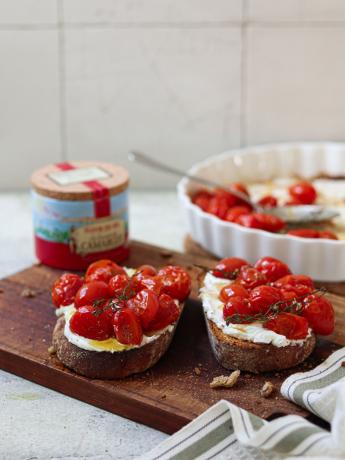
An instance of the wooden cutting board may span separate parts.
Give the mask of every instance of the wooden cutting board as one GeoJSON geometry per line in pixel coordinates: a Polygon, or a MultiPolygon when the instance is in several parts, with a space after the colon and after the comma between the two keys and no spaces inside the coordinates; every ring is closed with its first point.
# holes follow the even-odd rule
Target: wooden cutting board
{"type": "Polygon", "coordinates": [[[156,366],[147,372],[121,380],[111,381],[93,380],[79,376],[62,366],[54,355],[48,353],[52,332],[56,319],[50,298],[50,285],[61,272],[42,265],[36,265],[0,281],[0,368],[65,394],[168,433],[173,433],[220,399],[224,398],[266,419],[283,414],[297,414],[308,416],[307,412],[282,398],[278,390],[272,398],[266,399],[261,397],[259,391],[265,381],[269,380],[279,389],[281,382],[293,372],[309,369],[325,358],[340,345],[345,345],[345,300],[340,296],[332,295],[338,320],[337,330],[332,337],[334,343],[323,341],[309,360],[301,366],[287,371],[256,376],[243,372],[238,383],[233,389],[210,389],[209,384],[213,377],[229,373],[216,362],[209,346],[200,304],[196,301],[199,282],[204,272],[193,264],[209,267],[214,263],[208,258],[197,255],[188,255],[133,241],[131,255],[125,265],[135,267],[144,263],[160,266],[171,263],[185,266],[193,278],[193,291],[180,320],[173,343],[166,354],[156,366]]]}

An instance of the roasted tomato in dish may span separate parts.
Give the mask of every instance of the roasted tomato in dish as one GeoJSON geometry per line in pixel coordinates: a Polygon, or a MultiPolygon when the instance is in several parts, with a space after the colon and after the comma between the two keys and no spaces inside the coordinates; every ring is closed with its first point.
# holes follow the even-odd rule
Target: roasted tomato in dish
{"type": "Polygon", "coordinates": [[[224,287],[220,290],[219,297],[221,301],[226,302],[231,298],[236,296],[237,297],[248,298],[249,296],[249,292],[241,285],[236,283],[232,283],[224,287]]]}
{"type": "Polygon", "coordinates": [[[148,326],[148,329],[153,332],[164,328],[178,320],[180,312],[180,310],[175,301],[172,297],[166,294],[161,294],[159,298],[159,306],[158,311],[155,317],[148,326]]]}
{"type": "Polygon", "coordinates": [[[254,289],[256,287],[261,285],[266,284],[267,280],[264,274],[263,274],[255,268],[250,266],[242,266],[236,279],[236,282],[241,284],[245,288],[248,290],[254,289]]]}
{"type": "Polygon", "coordinates": [[[72,332],[89,339],[98,340],[105,340],[113,336],[113,329],[111,317],[105,311],[98,311],[98,307],[91,305],[85,305],[77,309],[77,310],[70,319],[70,328],[72,332]]]}
{"type": "Polygon", "coordinates": [[[109,299],[111,297],[111,293],[109,288],[107,284],[101,281],[94,281],[83,284],[76,294],[75,299],[75,304],[76,308],[86,305],[91,305],[96,301],[109,299]]]}
{"type": "Polygon", "coordinates": [[[283,335],[287,338],[291,340],[297,340],[306,338],[308,334],[308,322],[306,318],[290,313],[286,313],[284,312],[279,314],[273,318],[268,320],[263,324],[264,328],[269,329],[279,334],[283,335]]]}
{"type": "Polygon", "coordinates": [[[327,239],[338,240],[338,237],[334,232],[330,231],[319,231],[319,238],[322,239],[327,239]]]}
{"type": "Polygon", "coordinates": [[[301,181],[289,187],[289,192],[292,198],[298,201],[299,203],[304,204],[311,204],[315,202],[317,195],[317,193],[315,187],[309,182],[305,181],[301,181]]]}
{"type": "Polygon", "coordinates": [[[175,299],[181,301],[185,300],[188,296],[190,292],[191,288],[191,279],[188,273],[182,268],[178,266],[174,266],[170,265],[160,269],[157,276],[161,279],[162,283],[162,288],[161,292],[169,295],[175,299]]]}
{"type": "Polygon", "coordinates": [[[240,323],[247,324],[253,322],[252,316],[255,314],[252,309],[249,300],[242,297],[235,296],[229,299],[226,303],[223,308],[223,318],[227,321],[231,323],[240,323]]]}
{"type": "Polygon", "coordinates": [[[285,223],[279,218],[275,216],[267,214],[259,213],[252,213],[250,214],[242,214],[236,219],[236,223],[248,228],[252,228],[259,229],[275,233],[281,231],[285,227],[285,223]]]}
{"type": "Polygon", "coordinates": [[[306,228],[302,228],[300,229],[289,230],[286,234],[302,238],[310,238],[312,239],[319,238],[319,233],[317,230],[306,228]]]}
{"type": "Polygon", "coordinates": [[[311,327],[316,334],[325,335],[331,334],[334,330],[335,323],[333,306],[329,300],[323,297],[320,297],[316,295],[311,295],[304,300],[304,306],[302,316],[306,318],[311,327]]]}
{"type": "Polygon", "coordinates": [[[192,199],[192,202],[199,207],[204,211],[208,211],[210,201],[213,196],[214,195],[207,191],[200,191],[195,194],[192,199]]]}
{"type": "Polygon", "coordinates": [[[249,299],[252,309],[256,313],[261,313],[265,314],[271,307],[281,301],[282,297],[279,289],[266,285],[262,285],[253,289],[250,293],[249,299]]]}
{"type": "Polygon", "coordinates": [[[152,290],[146,289],[142,289],[136,296],[132,298],[127,301],[127,307],[134,311],[135,314],[139,317],[143,330],[147,330],[150,323],[154,319],[157,314],[159,307],[159,301],[157,296],[152,290]]]}
{"type": "Polygon", "coordinates": [[[225,196],[221,196],[215,195],[217,196],[214,196],[210,199],[209,204],[207,211],[209,213],[216,216],[221,219],[225,219],[227,213],[229,208],[228,201],[226,197],[225,196]]]}
{"type": "Polygon", "coordinates": [[[116,339],[121,343],[127,345],[140,345],[142,341],[143,337],[143,333],[141,323],[139,318],[134,311],[128,308],[123,309],[118,311],[114,314],[113,323],[113,327],[115,334],[116,339]]]}
{"type": "Polygon", "coordinates": [[[278,203],[277,198],[271,195],[267,195],[263,197],[258,201],[258,203],[259,205],[265,208],[272,208],[277,207],[278,203]]]}
{"type": "Polygon", "coordinates": [[[258,260],[254,266],[258,270],[264,274],[268,282],[273,282],[282,277],[286,275],[291,274],[291,272],[287,264],[279,260],[272,257],[263,257],[258,260]]]}
{"type": "Polygon", "coordinates": [[[246,206],[237,206],[230,208],[227,212],[225,218],[225,220],[230,222],[234,222],[236,223],[239,216],[247,214],[248,214],[252,211],[246,206]]]}
{"type": "Polygon", "coordinates": [[[117,274],[121,274],[125,273],[125,270],[114,262],[110,260],[106,259],[102,259],[93,263],[89,265],[85,276],[86,282],[93,281],[102,281],[108,283],[111,278],[117,274]]]}
{"type": "Polygon", "coordinates": [[[55,282],[52,288],[51,293],[53,302],[57,308],[69,305],[73,303],[77,292],[83,284],[83,280],[78,275],[69,273],[65,273],[58,278],[55,282]]]}
{"type": "Polygon", "coordinates": [[[132,279],[128,277],[126,273],[122,274],[118,274],[111,278],[109,282],[109,288],[112,296],[117,297],[121,297],[127,299],[133,297],[137,292],[135,284],[132,279]]]}
{"type": "Polygon", "coordinates": [[[229,279],[230,280],[235,279],[238,274],[241,267],[244,266],[249,266],[248,262],[240,258],[233,257],[231,258],[227,258],[220,260],[212,271],[213,275],[219,278],[229,279]]]}

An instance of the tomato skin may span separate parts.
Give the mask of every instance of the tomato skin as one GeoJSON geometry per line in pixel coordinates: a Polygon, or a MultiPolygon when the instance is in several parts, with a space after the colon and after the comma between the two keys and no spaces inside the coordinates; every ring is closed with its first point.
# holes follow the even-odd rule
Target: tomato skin
{"type": "Polygon", "coordinates": [[[234,183],[229,186],[230,190],[233,190],[245,194],[243,195],[247,195],[249,198],[249,192],[246,186],[242,183],[234,183]]]}
{"type": "Polygon", "coordinates": [[[289,187],[289,192],[292,197],[293,198],[299,201],[300,203],[305,204],[311,204],[315,202],[317,195],[316,189],[314,187],[310,182],[305,181],[301,181],[289,187]]]}
{"type": "Polygon", "coordinates": [[[313,238],[311,239],[319,238],[319,233],[317,230],[306,228],[302,228],[300,229],[289,230],[286,234],[291,235],[296,237],[305,238],[313,238]]]}
{"type": "Polygon", "coordinates": [[[322,239],[327,239],[338,240],[338,236],[334,233],[330,231],[320,231],[319,234],[319,238],[322,239]]]}
{"type": "Polygon", "coordinates": [[[229,258],[225,258],[220,260],[212,271],[212,274],[216,277],[227,279],[235,279],[239,271],[242,266],[247,266],[249,265],[247,261],[240,258],[233,257],[229,258]]]}
{"type": "Polygon", "coordinates": [[[140,320],[134,312],[134,311],[128,308],[123,309],[118,311],[114,314],[113,322],[113,326],[115,334],[116,339],[121,343],[127,345],[140,345],[143,337],[143,333],[140,320]]]}
{"type": "Polygon", "coordinates": [[[262,273],[264,274],[268,282],[273,282],[282,277],[286,275],[291,274],[291,272],[287,264],[279,260],[272,257],[262,257],[255,263],[254,267],[262,273]]]}
{"type": "Polygon", "coordinates": [[[189,275],[182,267],[178,266],[174,266],[170,265],[160,269],[157,276],[159,277],[162,283],[162,287],[161,292],[167,294],[173,298],[181,301],[185,300],[188,296],[190,292],[191,288],[191,279],[189,275]]]}
{"type": "Polygon", "coordinates": [[[264,328],[269,329],[279,334],[284,335],[287,339],[294,340],[304,339],[308,333],[308,322],[306,318],[290,313],[280,313],[276,316],[266,321],[263,325],[264,328]]]}
{"type": "Polygon", "coordinates": [[[140,274],[142,276],[153,276],[157,275],[157,271],[155,267],[151,265],[146,264],[139,266],[137,269],[136,275],[140,274]]]}
{"type": "Polygon", "coordinates": [[[70,328],[72,332],[89,339],[96,340],[105,340],[113,336],[112,320],[108,313],[105,312],[97,313],[97,307],[90,305],[84,305],[77,309],[77,310],[70,319],[70,328]]]}
{"type": "Polygon", "coordinates": [[[86,282],[95,281],[102,281],[108,283],[111,278],[117,274],[125,273],[125,270],[114,262],[110,260],[106,259],[102,259],[90,264],[86,272],[85,278],[86,282]]]}
{"type": "Polygon", "coordinates": [[[82,278],[75,274],[68,273],[64,273],[55,281],[51,291],[52,298],[54,305],[58,308],[62,306],[66,306],[73,303],[77,292],[83,284],[82,278]]]}
{"type": "Polygon", "coordinates": [[[272,208],[277,207],[278,203],[277,198],[271,195],[267,195],[263,197],[258,201],[258,203],[259,205],[265,208],[272,208]]]}
{"type": "Polygon", "coordinates": [[[250,266],[242,266],[236,279],[236,282],[240,283],[244,287],[248,290],[254,289],[256,287],[261,285],[266,284],[267,280],[265,276],[259,271],[255,268],[250,266]]]}
{"type": "Polygon", "coordinates": [[[249,213],[251,214],[242,214],[237,217],[235,221],[235,223],[236,223],[247,228],[249,228],[262,229],[262,225],[258,218],[257,219],[257,214],[249,213]]]}
{"type": "Polygon", "coordinates": [[[332,305],[330,301],[324,297],[319,297],[315,295],[311,295],[304,300],[304,306],[302,316],[307,319],[311,327],[316,334],[321,335],[327,335],[331,334],[334,330],[335,325],[334,310],[332,305]]]}
{"type": "Polygon", "coordinates": [[[128,277],[127,274],[118,274],[111,278],[109,282],[109,288],[113,297],[123,297],[126,299],[133,297],[137,292],[136,287],[131,278],[128,277]]]}
{"type": "Polygon", "coordinates": [[[276,216],[268,214],[260,213],[259,213],[254,214],[254,215],[261,226],[259,228],[272,233],[276,233],[280,231],[285,227],[285,223],[283,220],[276,216]]]}
{"type": "Polygon", "coordinates": [[[236,222],[237,218],[242,215],[247,214],[248,214],[252,211],[246,206],[237,206],[230,208],[227,212],[225,218],[226,221],[232,222],[236,222]]]}
{"type": "Polygon", "coordinates": [[[148,289],[144,289],[139,292],[136,296],[131,299],[127,300],[127,307],[134,311],[140,320],[143,330],[147,329],[150,323],[155,317],[158,311],[159,307],[159,301],[157,295],[152,291],[148,289]]]}
{"type": "Polygon", "coordinates": [[[209,203],[211,199],[213,196],[213,194],[205,190],[197,192],[194,196],[193,195],[192,202],[199,207],[204,211],[207,211],[209,207],[209,203]]]}
{"type": "Polygon", "coordinates": [[[107,284],[101,281],[93,281],[83,284],[76,294],[75,299],[75,305],[77,309],[85,305],[92,305],[96,301],[103,299],[105,300],[111,297],[111,293],[109,288],[107,284]]]}
{"type": "Polygon", "coordinates": [[[216,189],[215,192],[215,196],[220,199],[225,199],[228,208],[230,208],[236,206],[238,203],[238,198],[231,193],[231,185],[229,188],[229,191],[222,189],[216,189]]]}
{"type": "Polygon", "coordinates": [[[152,332],[163,329],[165,327],[177,321],[180,314],[180,310],[175,301],[172,297],[166,294],[161,294],[159,297],[159,306],[158,311],[155,317],[148,326],[148,330],[152,331],[152,332]]]}
{"type": "Polygon", "coordinates": [[[273,284],[274,287],[281,288],[285,286],[297,286],[302,285],[307,286],[313,289],[314,289],[314,283],[312,279],[308,276],[306,275],[301,275],[297,274],[297,275],[290,274],[276,280],[273,284]]]}
{"type": "Polygon", "coordinates": [[[218,196],[216,195],[210,199],[208,209],[207,207],[207,212],[218,217],[219,218],[223,220],[225,218],[229,207],[227,198],[223,196],[218,196]]]}
{"type": "Polygon", "coordinates": [[[249,300],[242,297],[234,296],[227,301],[223,308],[223,318],[233,323],[238,323],[249,324],[254,320],[250,319],[246,320],[246,316],[252,316],[254,312],[253,311],[249,300]]]}
{"type": "Polygon", "coordinates": [[[220,292],[219,297],[221,301],[226,302],[231,298],[236,296],[237,297],[247,298],[249,297],[249,293],[244,287],[239,284],[235,283],[232,283],[228,285],[223,287],[220,292]]]}
{"type": "Polygon", "coordinates": [[[262,285],[253,289],[250,293],[249,299],[252,309],[256,313],[261,313],[265,314],[271,306],[282,300],[281,292],[278,289],[271,286],[262,285]]]}

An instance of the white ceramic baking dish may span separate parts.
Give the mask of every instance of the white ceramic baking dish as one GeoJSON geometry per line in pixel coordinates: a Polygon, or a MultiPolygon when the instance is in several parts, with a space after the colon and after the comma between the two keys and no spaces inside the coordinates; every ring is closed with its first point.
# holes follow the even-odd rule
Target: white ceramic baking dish
{"type": "MultiPolygon", "coordinates": [[[[191,202],[190,196],[195,191],[200,189],[200,185],[187,179],[183,179],[177,184],[178,195],[182,203],[187,220],[189,232],[194,241],[220,258],[234,256],[243,258],[253,263],[262,256],[273,256],[285,261],[295,273],[303,273],[321,281],[345,281],[345,241],[306,239],[247,228],[225,221],[203,211],[191,202]]],[[[321,175],[333,177],[345,176],[345,144],[335,143],[294,143],[288,144],[265,145],[227,152],[212,157],[193,166],[189,172],[202,177],[215,180],[221,184],[228,184],[234,182],[251,182],[298,175],[306,179],[321,175]]]]}

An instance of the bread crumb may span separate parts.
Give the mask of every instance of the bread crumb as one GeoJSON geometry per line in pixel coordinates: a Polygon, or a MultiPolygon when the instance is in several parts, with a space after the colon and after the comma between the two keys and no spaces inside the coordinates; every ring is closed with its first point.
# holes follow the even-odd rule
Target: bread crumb
{"type": "Polygon", "coordinates": [[[275,391],[275,387],[271,382],[267,381],[266,381],[260,391],[261,396],[265,398],[267,398],[271,396],[275,391]]]}
{"type": "Polygon", "coordinates": [[[240,375],[240,370],[236,370],[229,375],[230,376],[225,376],[223,375],[215,377],[210,384],[211,389],[212,388],[220,388],[218,387],[230,388],[234,386],[237,382],[238,379],[240,375]]]}
{"type": "Polygon", "coordinates": [[[36,295],[36,291],[33,290],[28,288],[24,288],[21,293],[21,296],[27,298],[34,298],[36,295]]]}
{"type": "Polygon", "coordinates": [[[197,367],[194,368],[194,373],[199,376],[200,374],[201,376],[201,369],[197,367]]]}
{"type": "Polygon", "coordinates": [[[161,257],[164,258],[169,258],[173,256],[172,252],[166,251],[161,251],[160,254],[161,257]]]}
{"type": "Polygon", "coordinates": [[[56,353],[56,351],[54,347],[55,346],[50,346],[48,349],[48,353],[52,355],[56,353]]]}

